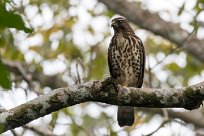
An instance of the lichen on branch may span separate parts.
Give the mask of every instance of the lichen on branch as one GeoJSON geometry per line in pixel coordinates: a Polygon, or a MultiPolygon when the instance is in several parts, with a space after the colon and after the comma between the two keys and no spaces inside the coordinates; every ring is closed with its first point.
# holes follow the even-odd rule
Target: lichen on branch
{"type": "Polygon", "coordinates": [[[33,120],[46,115],[63,108],[86,102],[90,101],[99,102],[105,103],[113,105],[122,105],[138,107],[161,108],[184,108],[190,110],[198,108],[202,103],[203,98],[204,100],[204,82],[202,82],[192,86],[180,88],[163,89],[145,88],[141,88],[123,87],[119,85],[111,78],[107,78],[102,80],[84,83],[72,86],[61,88],[56,89],[47,94],[41,96],[35,99],[14,108],[0,113],[0,134],[6,131],[26,124],[33,120]]]}

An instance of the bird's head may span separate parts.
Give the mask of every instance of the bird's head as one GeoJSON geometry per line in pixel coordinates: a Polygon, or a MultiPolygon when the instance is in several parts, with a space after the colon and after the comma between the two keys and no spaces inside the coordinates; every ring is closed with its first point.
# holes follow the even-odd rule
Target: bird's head
{"type": "Polygon", "coordinates": [[[112,19],[111,23],[111,27],[113,27],[114,31],[117,32],[127,31],[131,32],[135,33],[134,32],[130,26],[127,19],[123,17],[119,17],[112,19]]]}

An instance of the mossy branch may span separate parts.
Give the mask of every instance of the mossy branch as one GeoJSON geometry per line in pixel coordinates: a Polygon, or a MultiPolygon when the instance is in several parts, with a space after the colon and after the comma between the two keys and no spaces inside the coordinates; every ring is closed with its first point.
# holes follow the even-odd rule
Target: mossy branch
{"type": "Polygon", "coordinates": [[[49,93],[39,97],[26,103],[4,112],[0,113],[0,134],[6,131],[26,124],[33,120],[46,115],[63,108],[90,101],[107,103],[113,105],[125,105],[137,107],[142,107],[165,108],[183,108],[191,110],[194,109],[199,108],[204,98],[204,82],[202,82],[192,86],[180,88],[163,89],[139,88],[128,88],[116,85],[116,82],[110,78],[108,78],[103,80],[84,83],[73,86],[56,89],[49,93]]]}

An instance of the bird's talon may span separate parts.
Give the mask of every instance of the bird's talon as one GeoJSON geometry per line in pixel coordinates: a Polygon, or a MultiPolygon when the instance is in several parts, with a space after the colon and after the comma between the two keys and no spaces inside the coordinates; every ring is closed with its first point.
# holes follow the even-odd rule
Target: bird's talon
{"type": "Polygon", "coordinates": [[[126,87],[119,84],[117,85],[117,89],[118,93],[121,93],[119,94],[123,93],[127,93],[127,91],[126,87]]]}

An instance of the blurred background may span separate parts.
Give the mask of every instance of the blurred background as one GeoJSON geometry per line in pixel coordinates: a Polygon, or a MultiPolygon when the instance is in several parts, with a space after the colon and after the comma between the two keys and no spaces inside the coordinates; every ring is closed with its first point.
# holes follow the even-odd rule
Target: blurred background
{"type": "MultiPolygon", "coordinates": [[[[131,14],[131,16],[125,16],[131,23],[131,25],[135,32],[142,40],[144,44],[146,52],[146,61],[145,78],[143,87],[166,88],[179,87],[191,85],[200,82],[204,80],[204,58],[199,48],[204,49],[204,0],[170,0],[166,1],[162,0],[98,0],[1,0],[0,6],[0,103],[1,109],[10,109],[51,91],[56,88],[74,85],[79,83],[102,79],[109,76],[107,60],[107,51],[113,32],[110,26],[110,21],[114,16],[131,14]],[[145,20],[137,21],[131,18],[138,17],[130,10],[124,10],[122,5],[129,5],[134,6],[140,18],[145,20]],[[165,21],[168,25],[169,31],[162,30],[160,20],[165,21]],[[186,45],[193,36],[192,45],[186,45]],[[193,47],[195,43],[200,43],[200,45],[193,47]],[[199,50],[192,54],[191,50],[199,50]],[[175,32],[171,34],[171,28],[175,32]],[[156,28],[159,32],[155,32],[156,28]]],[[[143,135],[166,136],[199,136],[204,135],[204,110],[202,107],[196,110],[190,111],[182,109],[163,109],[135,108],[136,121],[132,127],[120,128],[117,123],[116,118],[117,107],[101,103],[87,102],[63,109],[46,116],[38,119],[26,125],[5,133],[1,136],[56,136],[111,136],[139,136],[143,135]]]]}

